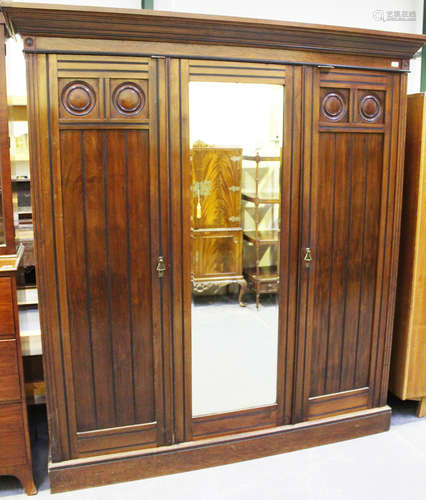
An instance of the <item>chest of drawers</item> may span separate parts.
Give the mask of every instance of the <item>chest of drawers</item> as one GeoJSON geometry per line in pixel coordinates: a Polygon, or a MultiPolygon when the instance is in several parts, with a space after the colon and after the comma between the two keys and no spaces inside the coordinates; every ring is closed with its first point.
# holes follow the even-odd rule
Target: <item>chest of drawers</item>
{"type": "Polygon", "coordinates": [[[8,475],[17,477],[21,482],[27,494],[31,495],[37,493],[33,479],[31,453],[27,417],[22,364],[16,294],[15,273],[19,258],[9,257],[0,257],[0,475],[8,475]]]}

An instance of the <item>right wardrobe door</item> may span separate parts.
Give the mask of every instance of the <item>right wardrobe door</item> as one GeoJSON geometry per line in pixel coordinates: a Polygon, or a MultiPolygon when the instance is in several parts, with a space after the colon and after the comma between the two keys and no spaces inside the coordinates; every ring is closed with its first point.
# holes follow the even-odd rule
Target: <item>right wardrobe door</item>
{"type": "Polygon", "coordinates": [[[400,176],[396,166],[399,106],[394,97],[399,94],[400,76],[372,71],[306,68],[304,72],[305,90],[305,110],[304,163],[302,167],[302,231],[298,349],[294,419],[298,421],[325,417],[385,404],[381,383],[387,376],[386,367],[390,335],[385,326],[392,313],[390,284],[394,274],[393,240],[398,222],[393,220],[400,176]]]}

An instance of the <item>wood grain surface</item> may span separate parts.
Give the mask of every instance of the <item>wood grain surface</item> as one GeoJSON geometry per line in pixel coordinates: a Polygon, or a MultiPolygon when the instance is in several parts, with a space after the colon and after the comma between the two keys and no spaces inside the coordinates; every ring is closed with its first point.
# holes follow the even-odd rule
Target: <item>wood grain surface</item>
{"type": "Polygon", "coordinates": [[[299,23],[292,23],[280,21],[217,16],[171,13],[155,11],[98,8],[49,5],[38,5],[13,2],[2,2],[2,11],[12,23],[18,33],[35,36],[60,36],[84,38],[99,38],[128,40],[165,41],[193,43],[225,44],[252,47],[269,47],[274,48],[285,47],[295,49],[326,50],[334,52],[363,54],[386,55],[408,59],[422,46],[426,38],[418,35],[299,23]]]}
{"type": "Polygon", "coordinates": [[[419,417],[424,413],[426,390],[426,278],[424,270],[424,251],[426,236],[423,220],[426,209],[426,176],[425,171],[426,111],[424,94],[415,94],[408,97],[407,125],[407,140],[405,160],[406,172],[404,182],[403,221],[401,236],[401,246],[395,322],[395,336],[392,354],[390,388],[400,399],[420,399],[419,408],[419,417]]]}
{"type": "MultiPolygon", "coordinates": [[[[244,20],[169,14],[82,9],[66,7],[22,7],[11,5],[2,8],[24,36],[29,81],[31,168],[40,299],[52,455],[51,482],[54,491],[169,473],[270,454],[386,430],[390,411],[383,408],[387,390],[398,257],[402,192],[407,57],[422,44],[424,37],[244,20]],[[269,83],[284,86],[284,96],[279,279],[271,292],[279,292],[279,322],[276,406],[192,418],[191,327],[191,238],[212,257],[204,266],[208,274],[229,273],[237,259],[228,249],[238,235],[237,223],[226,228],[229,237],[219,241],[214,226],[235,215],[221,200],[234,204],[233,196],[221,194],[204,222],[212,225],[196,236],[190,219],[194,214],[189,136],[189,80],[269,83]],[[161,278],[156,271],[159,256],[163,257],[165,272],[161,278]],[[307,268],[304,259],[308,247],[314,260],[307,268]],[[317,67],[323,61],[334,66],[317,67]]],[[[231,178],[236,172],[223,160],[219,175],[231,178]]]]}

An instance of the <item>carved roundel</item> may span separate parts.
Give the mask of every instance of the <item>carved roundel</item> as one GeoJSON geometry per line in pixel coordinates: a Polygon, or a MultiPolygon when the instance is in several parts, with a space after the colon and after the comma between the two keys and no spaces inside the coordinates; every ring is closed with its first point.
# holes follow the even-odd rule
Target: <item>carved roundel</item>
{"type": "Polygon", "coordinates": [[[143,90],[136,84],[132,82],[126,82],[121,84],[114,90],[112,98],[113,105],[120,114],[127,115],[137,115],[144,108],[146,100],[143,90]]]}
{"type": "Polygon", "coordinates": [[[89,114],[96,104],[96,95],[94,90],[88,83],[81,81],[71,81],[62,89],[61,100],[64,107],[69,113],[78,116],[83,116],[89,114]]]}
{"type": "Polygon", "coordinates": [[[366,121],[373,122],[377,120],[381,116],[382,112],[382,106],[380,101],[376,95],[372,94],[367,94],[362,97],[359,102],[359,114],[362,119],[366,121]]]}
{"type": "Polygon", "coordinates": [[[344,99],[340,93],[336,92],[328,92],[323,98],[321,105],[321,111],[324,116],[329,120],[334,121],[338,121],[342,119],[346,114],[347,109],[347,105],[344,99]]]}

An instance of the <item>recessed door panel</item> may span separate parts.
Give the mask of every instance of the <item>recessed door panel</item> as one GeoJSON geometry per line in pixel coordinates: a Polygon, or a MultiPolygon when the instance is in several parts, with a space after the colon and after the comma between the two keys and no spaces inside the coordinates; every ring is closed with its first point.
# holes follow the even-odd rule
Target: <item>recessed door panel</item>
{"type": "Polygon", "coordinates": [[[380,219],[380,198],[383,155],[383,138],[381,134],[369,134],[323,133],[320,137],[319,147],[320,161],[318,167],[321,188],[318,193],[316,212],[324,215],[317,222],[317,244],[315,248],[315,260],[316,264],[314,309],[313,314],[312,347],[316,357],[311,370],[311,397],[368,387],[369,365],[373,319],[374,299],[380,219]]]}
{"type": "Polygon", "coordinates": [[[225,278],[237,274],[242,274],[242,267],[240,259],[242,248],[242,230],[235,231],[194,231],[192,240],[193,264],[193,273],[201,279],[212,279],[225,278]]]}
{"type": "Polygon", "coordinates": [[[77,406],[78,432],[146,423],[155,420],[152,331],[151,266],[149,226],[140,223],[149,216],[148,131],[65,131],[61,133],[61,143],[64,204],[64,220],[67,270],[69,278],[69,313],[72,336],[71,342],[75,390],[77,406]],[[79,369],[82,364],[88,368],[84,371],[79,369]],[[82,242],[76,250],[75,243],[82,242]]]}

